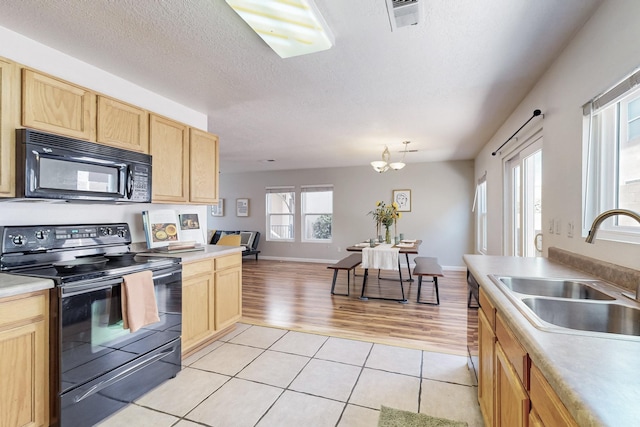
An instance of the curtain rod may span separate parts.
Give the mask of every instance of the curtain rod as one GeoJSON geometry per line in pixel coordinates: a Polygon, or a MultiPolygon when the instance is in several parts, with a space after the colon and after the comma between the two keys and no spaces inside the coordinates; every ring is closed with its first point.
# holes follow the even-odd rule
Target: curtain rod
{"type": "Polygon", "coordinates": [[[519,131],[525,126],[535,117],[541,115],[541,110],[537,109],[533,111],[533,114],[519,129],[510,137],[497,149],[493,152],[491,153],[493,157],[494,156],[498,153],[500,149],[504,147],[510,140],[514,138],[519,131]]]}

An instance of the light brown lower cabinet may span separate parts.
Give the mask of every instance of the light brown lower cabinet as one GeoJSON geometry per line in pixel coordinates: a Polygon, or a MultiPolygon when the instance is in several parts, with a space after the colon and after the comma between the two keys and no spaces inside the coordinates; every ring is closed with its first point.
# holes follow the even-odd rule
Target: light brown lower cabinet
{"type": "Polygon", "coordinates": [[[488,426],[493,426],[494,394],[494,371],[495,349],[496,337],[492,326],[485,313],[486,308],[478,310],[479,323],[478,330],[479,355],[478,399],[485,425],[488,426]]]}
{"type": "Polygon", "coordinates": [[[555,427],[577,427],[577,424],[564,405],[560,400],[548,382],[538,368],[532,362],[530,374],[530,393],[532,412],[540,419],[538,426],[555,427]]]}
{"type": "Polygon", "coordinates": [[[182,354],[186,355],[217,337],[219,333],[237,322],[242,314],[242,255],[238,253],[214,258],[190,262],[183,264],[182,309],[183,313],[182,332],[182,354]]]}
{"type": "Polygon", "coordinates": [[[0,299],[0,426],[17,426],[26,427],[47,426],[49,422],[49,323],[48,319],[49,297],[48,290],[0,299]]]}
{"type": "Polygon", "coordinates": [[[242,258],[240,253],[215,259],[215,307],[216,329],[222,330],[236,323],[240,318],[242,314],[242,258]]]}
{"type": "Polygon", "coordinates": [[[486,427],[577,427],[577,424],[544,376],[530,359],[527,350],[522,346],[502,315],[494,306],[481,287],[479,299],[480,303],[478,332],[479,348],[479,371],[478,400],[486,427]]]}
{"type": "Polygon", "coordinates": [[[494,425],[497,427],[526,427],[528,424],[529,408],[529,397],[526,390],[520,381],[518,375],[499,342],[496,344],[495,373],[495,419],[494,425]]]}

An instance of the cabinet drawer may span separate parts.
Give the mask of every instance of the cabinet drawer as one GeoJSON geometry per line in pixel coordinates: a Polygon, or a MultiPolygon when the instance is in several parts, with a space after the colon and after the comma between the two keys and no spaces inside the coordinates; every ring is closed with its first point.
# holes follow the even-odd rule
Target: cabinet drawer
{"type": "Polygon", "coordinates": [[[532,362],[530,376],[530,397],[532,406],[540,419],[543,425],[547,426],[568,427],[577,427],[577,425],[562,402],[559,399],[551,387],[537,367],[532,362]]]}
{"type": "Polygon", "coordinates": [[[484,289],[480,289],[479,294],[479,302],[480,306],[486,317],[492,329],[495,330],[496,326],[496,318],[495,316],[496,310],[494,306],[487,297],[483,290],[484,289]]]}
{"type": "Polygon", "coordinates": [[[502,347],[507,358],[512,365],[520,380],[526,389],[529,389],[529,359],[526,351],[513,334],[500,314],[496,314],[496,336],[502,347]]]}
{"type": "Polygon", "coordinates": [[[184,264],[182,270],[183,280],[192,277],[205,274],[213,274],[213,265],[211,260],[205,260],[203,261],[197,261],[184,264]]]}
{"type": "Polygon", "coordinates": [[[242,261],[242,257],[241,257],[240,253],[236,254],[215,258],[215,271],[241,265],[242,261]]]}
{"type": "Polygon", "coordinates": [[[7,325],[43,316],[46,312],[47,300],[44,292],[40,294],[22,298],[0,300],[0,328],[7,325]]]}

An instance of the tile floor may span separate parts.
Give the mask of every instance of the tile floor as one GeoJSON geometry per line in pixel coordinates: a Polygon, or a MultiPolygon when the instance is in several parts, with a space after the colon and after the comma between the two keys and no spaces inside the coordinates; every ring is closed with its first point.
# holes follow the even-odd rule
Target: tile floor
{"type": "Polygon", "coordinates": [[[183,361],[183,369],[176,378],[168,381],[101,423],[100,427],[128,426],[145,427],[193,427],[202,426],[225,427],[297,427],[301,426],[318,427],[376,427],[381,405],[468,422],[470,427],[479,427],[483,425],[476,397],[477,391],[464,357],[245,324],[238,324],[236,330],[183,361]]]}

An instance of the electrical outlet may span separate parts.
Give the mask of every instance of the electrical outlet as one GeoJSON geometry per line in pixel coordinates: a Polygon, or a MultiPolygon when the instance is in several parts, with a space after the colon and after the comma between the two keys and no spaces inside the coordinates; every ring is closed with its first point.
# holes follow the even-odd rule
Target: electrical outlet
{"type": "Polygon", "coordinates": [[[560,235],[562,230],[561,228],[562,222],[560,218],[556,218],[558,219],[555,219],[555,234],[560,235]]]}
{"type": "Polygon", "coordinates": [[[574,223],[571,219],[567,224],[567,237],[569,238],[573,238],[574,232],[574,223]]]}

